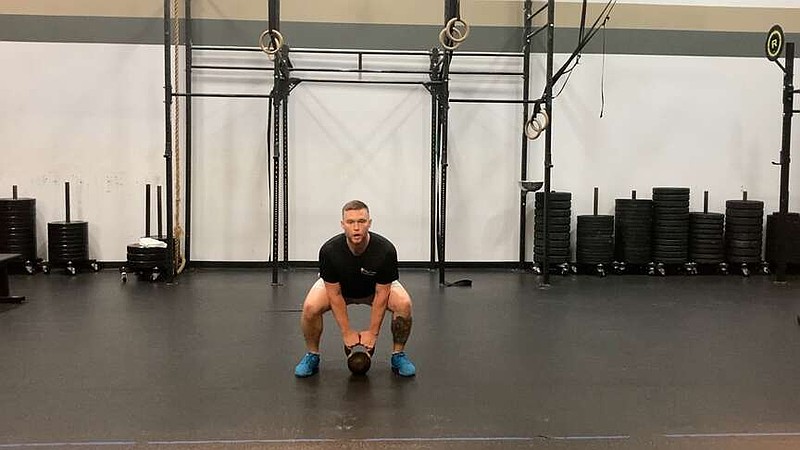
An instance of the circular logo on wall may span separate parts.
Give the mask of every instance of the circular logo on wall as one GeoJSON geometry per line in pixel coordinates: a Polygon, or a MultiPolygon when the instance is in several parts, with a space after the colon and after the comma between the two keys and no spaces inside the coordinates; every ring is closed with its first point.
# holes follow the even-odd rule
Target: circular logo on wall
{"type": "Polygon", "coordinates": [[[783,50],[784,44],[784,34],[780,25],[774,25],[768,32],[765,49],[767,58],[771,61],[776,61],[780,56],[783,50]]]}

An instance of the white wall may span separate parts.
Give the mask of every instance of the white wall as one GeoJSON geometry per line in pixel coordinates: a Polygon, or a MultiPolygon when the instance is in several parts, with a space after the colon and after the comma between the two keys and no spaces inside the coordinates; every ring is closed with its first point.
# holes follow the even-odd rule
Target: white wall
{"type": "MultiPolygon", "coordinates": [[[[687,186],[692,188],[692,208],[702,209],[702,190],[711,190],[711,210],[724,211],[724,199],[740,198],[742,190],[747,190],[750,199],[765,199],[767,212],[777,209],[779,169],[770,162],[778,160],[781,143],[782,106],[781,101],[782,71],[764,59],[647,57],[624,56],[606,57],[604,118],[598,118],[600,100],[599,77],[602,56],[585,56],[558,105],[554,135],[555,146],[559,153],[556,170],[556,187],[582,193],[573,207],[586,212],[591,208],[591,185],[600,186],[602,195],[601,210],[611,212],[613,208],[612,198],[624,195],[634,188],[648,197],[652,186],[687,186]]],[[[797,188],[800,174],[796,168],[792,173],[792,188],[797,188]]],[[[793,195],[790,209],[798,210],[800,197],[793,195]]]]}
{"type": "MultiPolygon", "coordinates": [[[[722,211],[725,199],[740,198],[742,188],[749,191],[749,198],[766,200],[767,212],[777,209],[779,171],[769,163],[779,158],[782,72],[764,59],[631,56],[604,56],[586,54],[555,104],[553,188],[573,192],[575,214],[591,213],[592,187],[600,186],[602,213],[613,211],[613,200],[637,188],[640,198],[649,198],[652,186],[691,186],[693,210],[702,208],[702,190],[711,190],[711,210],[722,211]],[[600,119],[601,74],[604,78],[605,109],[600,119]]],[[[91,255],[102,260],[120,261],[125,259],[125,245],[143,233],[143,187],[146,182],[163,183],[163,54],[160,46],[76,44],[28,44],[0,42],[0,155],[0,193],[6,197],[14,183],[20,185],[20,195],[37,197],[40,256],[46,256],[46,222],[63,219],[63,181],[72,181],[73,218],[90,221],[91,255]]],[[[314,260],[320,243],[337,231],[340,204],[358,197],[371,204],[375,230],[396,241],[402,261],[428,259],[430,123],[429,95],[423,88],[302,84],[292,93],[290,109],[291,260],[314,260]]],[[[267,100],[195,100],[193,223],[193,260],[264,261],[268,257],[271,238],[265,139],[267,100]]],[[[520,106],[453,104],[451,111],[450,160],[448,210],[448,259],[459,261],[514,261],[517,257],[520,106]]],[[[265,92],[270,88],[265,73],[198,73],[194,90],[208,92],[265,92]]],[[[473,81],[453,77],[452,97],[519,97],[519,84],[480,77],[473,81]]],[[[512,70],[515,61],[455,60],[454,69],[512,70]]],[[[541,178],[543,145],[541,139],[530,144],[530,179],[541,178]]],[[[259,55],[217,55],[205,62],[250,64],[264,62],[259,55]]],[[[296,66],[342,66],[340,59],[297,57],[296,66]]],[[[793,165],[791,210],[800,210],[800,170],[793,165]]],[[[543,58],[534,58],[532,93],[542,89],[543,58]]],[[[411,59],[406,67],[427,69],[425,58],[411,59]]],[[[309,78],[331,77],[318,74],[301,74],[309,78]]],[[[800,131],[795,119],[795,143],[800,131]]]]}
{"type": "Polygon", "coordinates": [[[0,42],[0,156],[0,192],[3,197],[11,197],[11,184],[19,184],[20,196],[36,198],[39,256],[46,257],[46,223],[64,219],[64,181],[70,181],[72,198],[71,219],[89,221],[90,255],[100,260],[125,260],[125,245],[144,232],[144,183],[163,183],[163,67],[161,50],[156,47],[90,44],[86,45],[0,42]]]}
{"type": "MultiPolygon", "coordinates": [[[[426,260],[429,254],[430,174],[430,96],[422,86],[349,85],[303,83],[292,92],[290,130],[290,259],[315,260],[320,244],[339,230],[340,205],[356,197],[369,203],[374,221],[373,230],[392,238],[404,260],[426,260]]],[[[267,197],[266,185],[272,174],[265,171],[265,101],[238,101],[196,100],[199,129],[195,157],[197,172],[193,234],[193,260],[265,260],[271,243],[271,199],[267,197]],[[214,206],[226,198],[233,203],[230,214],[223,214],[214,206]],[[231,150],[239,156],[230,160],[231,150]]],[[[455,260],[514,260],[517,241],[504,231],[516,227],[520,147],[519,130],[513,125],[521,120],[520,106],[480,106],[459,104],[452,107],[448,211],[448,256],[455,260]],[[491,218],[491,227],[486,228],[487,216],[491,218]]],[[[454,74],[452,97],[518,98],[522,89],[519,81],[480,77],[472,82],[454,74]]],[[[262,92],[270,86],[257,76],[237,76],[233,84],[229,76],[203,72],[197,75],[195,90],[206,92],[262,92]]],[[[403,68],[427,70],[427,57],[384,58],[367,56],[364,68],[403,68]]],[[[353,67],[354,57],[294,56],[295,67],[353,67]]],[[[200,56],[197,63],[224,60],[229,65],[265,65],[262,55],[200,56]]],[[[472,58],[453,65],[454,70],[487,69],[485,62],[472,58]]],[[[519,59],[502,59],[491,70],[520,70],[519,59]]],[[[302,73],[303,78],[344,78],[328,74],[302,73]]],[[[392,79],[421,80],[425,75],[393,75],[392,79]]],[[[369,79],[389,79],[384,76],[363,76],[369,79]]]]}

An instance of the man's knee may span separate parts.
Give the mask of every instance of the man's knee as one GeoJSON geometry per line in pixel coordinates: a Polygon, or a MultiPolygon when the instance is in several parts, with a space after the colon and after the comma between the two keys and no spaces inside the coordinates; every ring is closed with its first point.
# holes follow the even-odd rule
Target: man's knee
{"type": "Polygon", "coordinates": [[[388,308],[395,313],[410,313],[412,305],[412,301],[408,292],[398,282],[391,288],[388,308]]]}
{"type": "Polygon", "coordinates": [[[315,284],[309,291],[303,304],[303,315],[307,317],[313,317],[322,315],[330,309],[330,303],[326,291],[324,287],[320,289],[315,284]]]}

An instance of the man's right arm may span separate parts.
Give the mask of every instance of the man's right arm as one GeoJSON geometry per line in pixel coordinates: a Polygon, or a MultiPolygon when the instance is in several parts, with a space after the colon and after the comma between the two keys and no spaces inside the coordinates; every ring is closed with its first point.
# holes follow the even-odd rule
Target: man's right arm
{"type": "Polygon", "coordinates": [[[346,346],[351,347],[359,343],[358,333],[350,328],[349,318],[346,305],[345,300],[341,292],[341,287],[340,283],[331,283],[324,281],[325,287],[329,299],[332,312],[337,323],[341,331],[343,341],[346,346]]]}

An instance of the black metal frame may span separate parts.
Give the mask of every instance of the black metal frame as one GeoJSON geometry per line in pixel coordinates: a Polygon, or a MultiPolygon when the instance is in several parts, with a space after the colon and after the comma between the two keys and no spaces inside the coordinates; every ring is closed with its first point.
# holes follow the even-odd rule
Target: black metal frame
{"type": "MultiPolygon", "coordinates": [[[[549,0],[534,13],[530,14],[531,7],[530,2],[525,0],[526,37],[527,54],[530,54],[530,39],[545,29],[547,30],[546,49],[546,82],[544,92],[540,98],[532,102],[526,101],[525,106],[529,103],[534,103],[536,107],[543,103],[549,118],[549,123],[545,128],[544,176],[543,189],[545,193],[542,204],[543,226],[543,254],[542,264],[543,284],[549,284],[549,255],[548,222],[549,194],[551,187],[552,151],[553,104],[553,86],[562,76],[570,72],[574,67],[570,67],[573,61],[579,58],[583,49],[599,31],[609,18],[611,12],[616,4],[616,0],[609,0],[592,25],[588,33],[584,34],[587,5],[587,0],[583,0],[580,29],[576,48],[561,67],[554,74],[554,64],[555,0],[549,0]],[[546,9],[547,11],[547,23],[541,27],[531,32],[531,25],[528,21],[546,9]]],[[[523,264],[524,252],[525,220],[521,217],[520,222],[520,245],[521,265],[523,264]]],[[[523,144],[523,179],[525,181],[527,156],[527,144],[523,144]]],[[[525,213],[525,190],[521,198],[521,216],[525,213]]],[[[531,113],[536,115],[537,111],[531,113]]]]}
{"type": "Polygon", "coordinates": [[[544,183],[543,187],[545,194],[543,198],[542,208],[543,220],[543,269],[543,277],[542,281],[545,285],[549,284],[550,273],[549,272],[549,242],[548,235],[549,194],[551,187],[552,148],[553,110],[552,94],[554,81],[553,71],[554,57],[554,32],[555,10],[555,0],[548,0],[547,5],[547,45],[546,68],[546,84],[543,99],[550,122],[545,131],[544,178],[544,183]]]}
{"type": "MultiPolygon", "coordinates": [[[[784,73],[783,86],[783,96],[782,145],[780,155],[780,162],[776,164],[780,166],[779,217],[776,228],[778,242],[785,242],[788,233],[789,181],[789,177],[791,146],[791,132],[793,115],[800,111],[794,109],[794,95],[799,94],[800,90],[795,90],[793,84],[794,72],[795,42],[787,42],[785,48],[785,66],[781,66],[778,60],[774,60],[784,73]]],[[[787,255],[784,246],[779,245],[779,249],[776,253],[776,280],[780,282],[786,281],[787,255]]]]}
{"type": "Polygon", "coordinates": [[[169,0],[164,0],[164,40],[165,88],[165,151],[164,156],[165,160],[166,188],[167,193],[166,198],[167,230],[169,237],[167,251],[169,256],[165,276],[166,282],[171,282],[175,275],[174,252],[175,254],[173,227],[173,201],[172,197],[173,189],[173,173],[172,118],[173,87],[171,83],[172,73],[171,67],[172,61],[170,50],[172,45],[171,12],[171,5],[169,0]]]}
{"type": "MultiPolygon", "coordinates": [[[[523,12],[524,16],[523,31],[523,104],[522,124],[525,124],[529,116],[529,109],[530,87],[529,83],[530,73],[530,54],[532,38],[531,34],[533,19],[535,15],[532,11],[532,0],[525,0],[523,12]]],[[[520,189],[519,210],[519,267],[520,271],[525,269],[525,262],[527,219],[527,193],[525,189],[520,189]]],[[[521,134],[521,157],[520,180],[527,180],[528,172],[528,139],[524,131],[521,134]]]]}
{"type": "MultiPolygon", "coordinates": [[[[184,223],[184,255],[187,266],[191,260],[191,250],[190,246],[191,238],[191,204],[192,160],[192,122],[190,119],[192,116],[192,74],[190,70],[185,70],[185,85],[186,93],[190,95],[185,100],[186,115],[185,138],[186,156],[184,165],[185,169],[184,177],[186,194],[184,197],[185,212],[184,223]]],[[[191,30],[191,1],[186,0],[184,12],[186,19],[184,28],[185,61],[186,67],[191,67],[193,63],[193,38],[191,30]]],[[[167,195],[172,195],[169,191],[167,195]]]]}
{"type": "MultiPolygon", "coordinates": [[[[289,210],[288,195],[288,149],[288,122],[289,94],[299,81],[291,76],[291,63],[289,57],[289,47],[285,44],[274,54],[273,65],[273,87],[270,100],[272,119],[272,156],[273,182],[271,194],[273,198],[272,272],[272,285],[278,285],[279,257],[278,251],[279,241],[279,232],[278,227],[281,214],[281,200],[282,198],[283,234],[283,264],[288,266],[289,231],[288,214],[289,210]]],[[[269,30],[280,31],[280,0],[269,0],[269,30]]],[[[268,132],[268,141],[270,137],[268,132]]]]}
{"type": "MultiPolygon", "coordinates": [[[[293,68],[288,58],[290,50],[286,45],[275,56],[273,67],[194,65],[193,51],[216,51],[261,52],[258,48],[215,46],[193,46],[191,30],[192,26],[191,0],[185,0],[184,44],[185,48],[185,75],[186,93],[177,92],[171,83],[171,50],[172,41],[170,1],[164,0],[165,105],[165,151],[167,202],[167,228],[172,234],[173,218],[172,120],[170,114],[174,97],[185,97],[186,105],[185,149],[186,155],[185,173],[184,248],[186,264],[191,266],[192,118],[192,102],[195,97],[269,99],[268,159],[272,159],[273,235],[271,255],[273,272],[272,282],[277,285],[279,263],[278,246],[280,205],[283,211],[283,263],[288,266],[288,100],[290,91],[301,82],[316,83],[392,84],[397,85],[424,86],[431,94],[432,103],[431,142],[431,242],[430,268],[438,266],[440,282],[444,285],[446,222],[447,153],[448,112],[450,103],[470,103],[523,104],[524,114],[523,125],[528,118],[528,104],[546,101],[550,110],[549,99],[529,100],[531,39],[540,32],[548,29],[548,57],[549,65],[546,95],[552,94],[553,13],[555,0],[550,0],[535,13],[530,13],[533,0],[525,0],[526,7],[523,53],[487,52],[458,52],[461,57],[521,57],[524,65],[522,72],[500,71],[450,71],[453,50],[445,50],[435,58],[442,58],[437,64],[432,63],[429,71],[375,70],[363,70],[363,57],[370,55],[424,56],[434,57],[432,51],[290,49],[294,54],[324,54],[357,55],[358,69],[337,69],[293,68]],[[194,70],[236,70],[273,71],[274,79],[272,92],[264,94],[197,93],[192,90],[192,75],[194,70]],[[449,81],[451,75],[523,76],[523,99],[449,99],[449,81]],[[307,79],[291,77],[294,72],[354,73],[361,74],[429,74],[430,81],[307,79]],[[547,25],[531,32],[532,17],[545,10],[549,12],[547,25]],[[435,265],[437,252],[440,260],[435,265]]],[[[280,0],[269,0],[269,30],[280,30],[280,0]]],[[[524,265],[525,227],[525,196],[523,192],[520,207],[520,265],[524,265]]],[[[445,0],[445,24],[454,17],[460,17],[460,0],[445,0]]],[[[545,154],[545,180],[549,188],[549,165],[550,140],[548,131],[545,154]]],[[[527,140],[522,132],[523,149],[522,164],[522,180],[527,174],[527,140]]],[[[170,280],[176,275],[172,258],[167,273],[170,280]]],[[[169,254],[174,254],[174,241],[169,239],[169,254]]]]}

